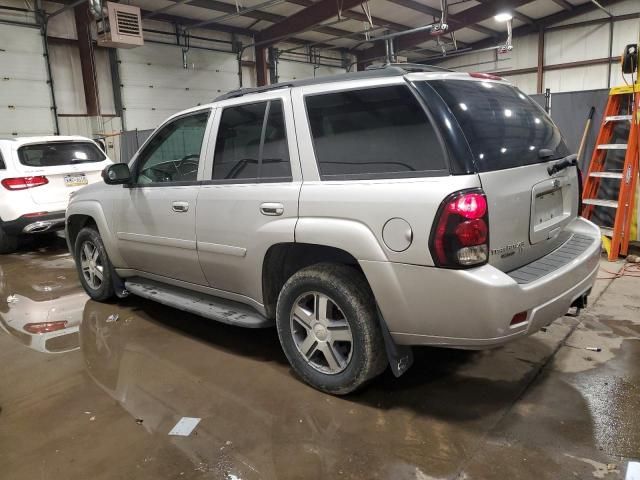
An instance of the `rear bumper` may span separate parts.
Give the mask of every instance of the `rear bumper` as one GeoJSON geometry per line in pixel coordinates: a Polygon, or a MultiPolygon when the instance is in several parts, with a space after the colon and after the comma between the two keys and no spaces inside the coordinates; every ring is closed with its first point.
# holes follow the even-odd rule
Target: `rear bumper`
{"type": "Polygon", "coordinates": [[[383,316],[394,339],[398,344],[413,345],[433,345],[472,349],[480,349],[500,345],[514,339],[533,333],[564,315],[573,303],[590,292],[597,276],[601,248],[600,233],[598,227],[583,219],[576,219],[571,226],[572,232],[593,239],[590,244],[570,262],[529,283],[518,283],[514,278],[490,265],[468,270],[451,270],[386,262],[361,261],[361,265],[371,285],[383,316]],[[526,321],[510,326],[513,315],[526,311],[526,321]]]}
{"type": "Polygon", "coordinates": [[[16,235],[42,233],[64,229],[65,221],[65,211],[58,211],[42,215],[32,217],[22,216],[12,221],[2,222],[2,227],[5,232],[10,235],[16,235]]]}

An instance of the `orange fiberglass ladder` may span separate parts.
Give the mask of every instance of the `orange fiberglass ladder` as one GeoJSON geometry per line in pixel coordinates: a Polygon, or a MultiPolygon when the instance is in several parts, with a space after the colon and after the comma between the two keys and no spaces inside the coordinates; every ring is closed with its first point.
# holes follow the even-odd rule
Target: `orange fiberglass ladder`
{"type": "Polygon", "coordinates": [[[594,207],[605,207],[615,209],[615,218],[613,228],[600,226],[602,234],[612,239],[608,257],[610,261],[616,260],[620,254],[626,257],[630,238],[631,222],[634,209],[634,197],[637,183],[639,163],[640,82],[633,85],[617,87],[611,89],[589,168],[584,184],[582,200],[584,207],[582,215],[589,220],[593,214],[594,207]],[[607,169],[607,158],[612,150],[626,150],[622,171],[607,169]],[[601,179],[613,179],[621,181],[617,200],[608,198],[601,187],[601,179]],[[614,137],[614,128],[621,122],[630,122],[627,143],[611,143],[614,137]]]}

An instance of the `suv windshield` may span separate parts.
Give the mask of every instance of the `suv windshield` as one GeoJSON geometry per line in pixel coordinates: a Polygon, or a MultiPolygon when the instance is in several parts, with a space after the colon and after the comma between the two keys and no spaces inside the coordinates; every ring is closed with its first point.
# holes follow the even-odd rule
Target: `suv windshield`
{"type": "Polygon", "coordinates": [[[18,151],[19,160],[24,165],[32,167],[44,167],[100,162],[106,159],[105,155],[95,144],[88,142],[52,142],[50,143],[37,144],[22,146],[18,151]]]}
{"type": "Polygon", "coordinates": [[[530,98],[513,86],[498,83],[461,80],[436,80],[427,82],[417,82],[416,86],[420,89],[432,87],[445,102],[461,126],[471,149],[478,171],[483,172],[525,166],[567,156],[569,152],[560,132],[541,107],[530,98]],[[544,149],[553,152],[552,156],[542,156],[538,153],[544,149]]]}

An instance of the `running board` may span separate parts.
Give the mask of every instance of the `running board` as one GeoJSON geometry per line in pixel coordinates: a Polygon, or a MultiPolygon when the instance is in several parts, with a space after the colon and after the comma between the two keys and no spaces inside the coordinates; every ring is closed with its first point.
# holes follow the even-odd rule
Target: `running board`
{"type": "Polygon", "coordinates": [[[125,286],[128,291],[138,296],[156,301],[162,304],[207,318],[232,325],[250,328],[259,328],[272,327],[275,323],[251,308],[241,303],[185,289],[138,277],[126,279],[125,286]]]}

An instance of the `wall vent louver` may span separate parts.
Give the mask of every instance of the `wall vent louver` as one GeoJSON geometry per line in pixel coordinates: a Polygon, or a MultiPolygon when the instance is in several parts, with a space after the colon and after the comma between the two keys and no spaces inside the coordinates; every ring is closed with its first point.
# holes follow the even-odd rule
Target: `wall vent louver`
{"type": "Polygon", "coordinates": [[[106,2],[106,14],[103,22],[99,22],[98,45],[105,47],[116,48],[133,48],[144,44],[140,8],[135,6],[120,4],[112,2],[106,2]]]}

